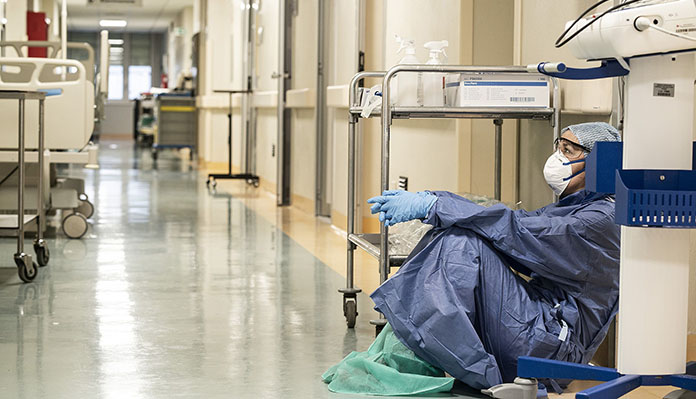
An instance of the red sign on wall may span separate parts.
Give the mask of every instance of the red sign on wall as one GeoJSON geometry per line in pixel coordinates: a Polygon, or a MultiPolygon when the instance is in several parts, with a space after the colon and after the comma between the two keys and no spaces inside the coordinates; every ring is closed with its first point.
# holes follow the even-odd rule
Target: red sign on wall
{"type": "MultiPolygon", "coordinates": [[[[46,14],[41,12],[37,12],[27,11],[27,30],[28,40],[33,41],[46,41],[48,38],[48,25],[46,22],[46,14]]],[[[28,56],[38,58],[47,58],[47,48],[43,47],[28,47],[28,56]]]]}

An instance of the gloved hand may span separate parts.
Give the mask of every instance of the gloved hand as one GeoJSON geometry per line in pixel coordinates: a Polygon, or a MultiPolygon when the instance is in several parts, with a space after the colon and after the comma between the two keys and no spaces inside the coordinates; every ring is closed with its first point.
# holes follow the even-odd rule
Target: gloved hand
{"type": "Polygon", "coordinates": [[[367,203],[374,204],[371,208],[371,214],[379,213],[379,218],[380,222],[384,222],[386,226],[391,226],[395,224],[415,219],[422,219],[426,217],[430,209],[437,200],[438,197],[428,192],[420,192],[416,193],[400,190],[388,190],[383,192],[383,196],[378,196],[368,199],[367,203]]]}

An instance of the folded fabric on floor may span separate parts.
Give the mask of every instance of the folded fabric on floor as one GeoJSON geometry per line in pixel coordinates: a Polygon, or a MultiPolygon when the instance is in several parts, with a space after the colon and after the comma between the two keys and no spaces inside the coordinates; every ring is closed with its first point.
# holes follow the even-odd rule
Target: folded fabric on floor
{"type": "Polygon", "coordinates": [[[328,370],[322,375],[323,382],[327,383],[330,391],[338,393],[394,396],[421,395],[448,392],[452,389],[454,378],[446,377],[443,371],[423,361],[412,351],[405,346],[396,338],[390,325],[387,324],[383,330],[366,352],[352,352],[339,363],[328,370]]]}

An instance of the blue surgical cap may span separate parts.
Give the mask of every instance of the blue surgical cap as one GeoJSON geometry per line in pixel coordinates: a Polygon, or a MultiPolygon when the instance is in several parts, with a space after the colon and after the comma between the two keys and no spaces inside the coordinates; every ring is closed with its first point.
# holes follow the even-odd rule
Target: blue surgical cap
{"type": "Polygon", "coordinates": [[[591,122],[589,123],[585,123],[567,126],[561,132],[561,134],[568,130],[570,130],[578,139],[580,144],[591,151],[593,148],[595,143],[599,141],[621,141],[620,135],[617,129],[605,122],[591,122]]]}

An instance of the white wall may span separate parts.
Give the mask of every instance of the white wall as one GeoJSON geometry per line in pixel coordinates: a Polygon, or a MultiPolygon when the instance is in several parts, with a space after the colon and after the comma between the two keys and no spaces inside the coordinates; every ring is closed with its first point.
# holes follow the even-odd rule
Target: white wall
{"type": "MultiPolygon", "coordinates": [[[[228,94],[214,93],[215,90],[235,90],[242,89],[242,34],[243,14],[237,2],[208,0],[198,0],[195,7],[190,7],[182,17],[193,33],[196,25],[202,25],[201,38],[201,64],[198,72],[200,76],[197,97],[199,109],[199,157],[203,160],[211,163],[217,167],[226,167],[228,156],[228,120],[229,98],[228,94]]],[[[238,106],[233,113],[233,145],[232,154],[233,164],[238,168],[241,164],[241,123],[238,106]]],[[[190,59],[190,46],[188,46],[188,59],[190,59]]],[[[190,61],[186,64],[190,67],[190,61]]]]}
{"type": "Polygon", "coordinates": [[[27,40],[26,29],[26,23],[27,1],[23,0],[11,0],[7,2],[6,8],[7,12],[6,40],[11,41],[23,41],[27,40]]]}
{"type": "MultiPolygon", "coordinates": [[[[329,9],[329,22],[327,26],[329,43],[327,57],[327,74],[329,86],[347,86],[357,70],[356,56],[358,51],[357,34],[357,0],[331,2],[329,9]]],[[[330,149],[333,163],[331,173],[331,204],[332,212],[335,216],[332,222],[340,226],[344,226],[347,206],[347,158],[348,136],[348,113],[347,108],[329,108],[327,114],[327,129],[331,144],[330,149]]],[[[371,19],[377,13],[381,13],[382,0],[368,1],[367,19],[371,19]]],[[[368,51],[366,62],[373,62],[375,58],[379,58],[380,64],[377,68],[381,67],[381,49],[377,55],[374,51],[368,51]]],[[[381,40],[368,40],[369,44],[377,45],[381,44],[381,40]]],[[[364,162],[357,162],[367,170],[370,166],[364,162]]],[[[361,179],[365,182],[365,174],[360,174],[361,179]]],[[[364,138],[369,136],[365,129],[364,138]]],[[[345,103],[349,102],[346,97],[345,103]]]]}
{"type": "Polygon", "coordinates": [[[179,12],[173,23],[174,29],[169,28],[168,35],[168,45],[167,49],[168,59],[167,71],[170,81],[170,85],[175,85],[180,74],[189,72],[192,64],[191,59],[191,38],[194,33],[193,28],[193,6],[186,7],[179,12]]]}
{"type": "MultiPolygon", "coordinates": [[[[272,74],[278,70],[278,44],[279,6],[278,2],[263,1],[256,20],[257,28],[262,28],[263,32],[262,37],[257,37],[256,60],[256,69],[257,91],[267,93],[260,95],[266,97],[272,93],[277,93],[278,80],[272,78],[272,74]]],[[[257,137],[256,154],[256,172],[266,184],[265,188],[275,192],[277,165],[277,113],[275,107],[258,108],[256,132],[257,137]]]]}
{"type": "MultiPolygon", "coordinates": [[[[303,207],[305,211],[314,212],[314,206],[316,181],[316,141],[315,108],[316,100],[313,105],[291,110],[291,173],[290,184],[294,203],[303,207]]],[[[292,57],[292,79],[291,88],[297,90],[308,90],[311,94],[316,91],[317,72],[318,14],[318,0],[298,0],[298,14],[293,20],[292,57]]]]}

